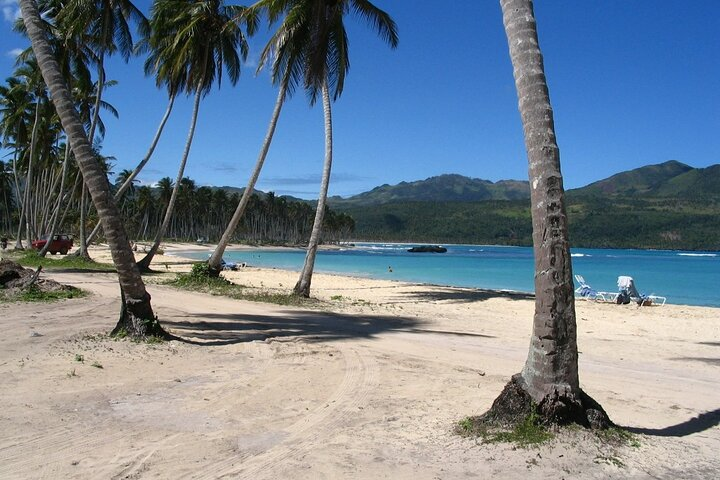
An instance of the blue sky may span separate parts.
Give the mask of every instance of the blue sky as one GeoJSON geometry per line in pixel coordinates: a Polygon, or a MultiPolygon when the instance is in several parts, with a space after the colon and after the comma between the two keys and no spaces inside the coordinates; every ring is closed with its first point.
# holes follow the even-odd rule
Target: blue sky
{"type": "MultiPolygon", "coordinates": [[[[450,172],[487,180],[527,179],[527,164],[511,68],[499,4],[493,0],[454,0],[445,2],[375,0],[375,4],[391,14],[399,26],[399,49],[391,50],[357,17],[348,18],[351,66],[343,95],[333,106],[335,153],[330,195],[350,196],[380,185],[418,180],[450,172]]],[[[624,170],[675,159],[698,168],[720,163],[720,1],[628,0],[579,1],[536,1],[535,10],[554,112],[566,188],[576,188],[624,170]]],[[[245,186],[266,130],[276,95],[266,73],[255,74],[256,60],[267,36],[262,34],[250,40],[251,56],[236,87],[224,83],[204,100],[186,174],[202,185],[245,186]]],[[[324,147],[322,108],[319,104],[312,108],[300,91],[285,105],[258,189],[310,199],[317,197],[324,147]]],[[[107,68],[108,76],[120,83],[108,90],[106,99],[120,111],[120,120],[106,117],[107,132],[102,153],[116,157],[114,171],[134,167],[146,150],[168,100],[142,72],[142,59],[125,64],[114,58],[107,68]]],[[[149,185],[164,176],[175,177],[190,120],[191,99],[182,99],[177,105],[155,155],[139,178],[149,185]]],[[[14,71],[13,52],[28,43],[10,30],[17,7],[16,0],[0,0],[4,19],[0,31],[0,73],[4,79],[14,71]]],[[[139,1],[135,3],[147,13],[150,1],[139,1]]]]}

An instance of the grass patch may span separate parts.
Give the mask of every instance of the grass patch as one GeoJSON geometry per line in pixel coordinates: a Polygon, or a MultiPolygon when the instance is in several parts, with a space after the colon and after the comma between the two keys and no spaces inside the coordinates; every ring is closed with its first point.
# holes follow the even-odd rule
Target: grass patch
{"type": "Polygon", "coordinates": [[[317,305],[317,300],[309,299],[294,295],[292,293],[272,292],[250,288],[242,285],[235,284],[221,277],[214,277],[210,275],[207,263],[202,263],[193,265],[191,272],[186,274],[180,274],[174,279],[165,283],[181,289],[244,300],[287,306],[302,306],[317,305]]]}
{"type": "Polygon", "coordinates": [[[101,365],[98,361],[94,361],[91,365],[91,366],[99,369],[103,369],[104,368],[102,364],[101,365]]]}
{"type": "Polygon", "coordinates": [[[80,298],[86,296],[88,292],[72,287],[56,290],[46,291],[35,285],[29,287],[21,290],[10,289],[6,291],[0,290],[0,303],[21,302],[51,302],[65,299],[80,298]]]}
{"type": "Polygon", "coordinates": [[[90,270],[115,271],[114,265],[96,262],[90,259],[70,254],[57,259],[39,256],[37,251],[33,250],[28,250],[24,251],[14,252],[6,257],[11,259],[25,267],[36,267],[41,266],[45,269],[71,269],[90,270]]]}
{"type": "Polygon", "coordinates": [[[506,428],[495,426],[482,421],[477,417],[468,417],[458,422],[456,429],[456,433],[467,436],[476,436],[481,438],[483,443],[510,443],[522,448],[526,448],[543,444],[553,439],[554,435],[542,424],[539,416],[533,411],[521,421],[514,425],[506,428]]]}
{"type": "Polygon", "coordinates": [[[629,446],[633,448],[640,448],[641,444],[638,435],[616,426],[617,427],[612,427],[605,430],[599,430],[594,432],[599,441],[605,445],[616,446],[629,446]]]}
{"type": "Polygon", "coordinates": [[[81,354],[75,354],[75,361],[77,362],[84,363],[84,356],[81,354]]]}

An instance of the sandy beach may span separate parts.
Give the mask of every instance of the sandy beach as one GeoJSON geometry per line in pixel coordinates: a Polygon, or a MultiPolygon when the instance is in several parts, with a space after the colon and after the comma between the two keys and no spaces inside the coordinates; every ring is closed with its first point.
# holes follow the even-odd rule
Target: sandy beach
{"type": "MultiPolygon", "coordinates": [[[[313,296],[320,301],[315,309],[248,302],[178,290],[160,283],[161,275],[147,277],[155,311],[164,327],[183,340],[148,345],[107,338],[119,313],[119,293],[114,273],[46,272],[47,277],[88,290],[88,297],[46,304],[26,303],[0,304],[0,373],[4,379],[0,393],[0,479],[52,478],[192,478],[305,479],[608,478],[716,478],[720,469],[720,309],[674,305],[639,307],[577,301],[581,386],[604,406],[613,421],[637,433],[638,445],[608,446],[579,430],[529,450],[505,444],[485,444],[453,434],[453,426],[464,417],[484,413],[527,356],[534,302],[530,296],[317,274],[313,278],[313,296]]],[[[289,291],[297,279],[295,272],[249,267],[223,274],[235,282],[261,291],[289,291]]],[[[155,258],[154,268],[168,274],[189,269],[188,260],[171,253],[200,246],[164,245],[166,254],[155,258]]],[[[110,261],[106,248],[92,247],[91,256],[99,261],[110,261]]]]}

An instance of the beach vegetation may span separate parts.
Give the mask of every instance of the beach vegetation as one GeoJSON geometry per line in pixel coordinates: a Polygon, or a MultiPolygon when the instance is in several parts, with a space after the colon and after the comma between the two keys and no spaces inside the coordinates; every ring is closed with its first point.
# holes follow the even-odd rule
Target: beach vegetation
{"type": "Polygon", "coordinates": [[[32,285],[22,289],[0,289],[0,303],[23,302],[50,302],[83,297],[87,295],[87,292],[77,288],[65,286],[66,287],[55,289],[46,289],[42,288],[37,285],[32,285]]]}
{"type": "Polygon", "coordinates": [[[540,445],[552,440],[555,436],[547,427],[538,413],[533,411],[515,424],[497,424],[485,421],[480,417],[467,417],[459,422],[455,429],[456,433],[466,436],[479,437],[483,443],[509,443],[522,448],[540,445]]]}
{"type": "Polygon", "coordinates": [[[180,274],[174,279],[167,282],[168,285],[187,290],[243,300],[289,306],[312,306],[317,304],[316,300],[300,298],[289,292],[272,291],[264,289],[256,289],[241,285],[235,284],[222,277],[216,277],[209,274],[209,265],[205,262],[194,264],[189,273],[180,274]]]}
{"type": "Polygon", "coordinates": [[[42,266],[44,270],[61,269],[65,269],[101,271],[113,271],[114,267],[110,264],[100,263],[96,262],[89,258],[81,256],[69,255],[59,258],[50,259],[43,257],[36,251],[32,250],[28,251],[19,251],[8,254],[7,257],[12,259],[25,267],[38,267],[42,266]]]}
{"type": "Polygon", "coordinates": [[[81,354],[75,354],[74,360],[77,362],[84,363],[84,356],[81,354]]]}
{"type": "Polygon", "coordinates": [[[93,361],[90,366],[95,368],[102,369],[104,368],[102,364],[101,363],[97,361],[93,361]]]}

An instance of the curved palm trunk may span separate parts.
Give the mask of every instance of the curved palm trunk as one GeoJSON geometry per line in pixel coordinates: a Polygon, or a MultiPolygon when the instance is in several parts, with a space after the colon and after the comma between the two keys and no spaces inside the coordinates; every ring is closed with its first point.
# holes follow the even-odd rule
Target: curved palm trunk
{"type": "MultiPolygon", "coordinates": [[[[149,148],[149,149],[145,156],[139,163],[128,178],[124,182],[115,194],[113,199],[117,202],[124,194],[131,185],[134,180],[148,162],[153,154],[173,107],[175,98],[175,94],[171,94],[167,108],[149,148]]],[[[87,237],[87,244],[91,243],[103,224],[98,223],[87,237]]]]}
{"type": "Polygon", "coordinates": [[[321,235],[332,164],[332,123],[331,106],[327,76],[322,83],[322,94],[325,125],[325,157],[321,185],[315,217],[312,230],[302,271],[299,279],[294,288],[293,293],[306,298],[310,296],[310,289],[315,260],[321,235]]]}
{"type": "Polygon", "coordinates": [[[556,141],[553,116],[544,70],[543,59],[539,46],[533,9],[532,0],[500,0],[513,69],[529,165],[529,177],[531,188],[531,213],[533,225],[533,244],[535,263],[535,309],[532,337],[527,360],[521,374],[515,376],[511,384],[525,391],[536,405],[541,415],[556,423],[577,422],[588,425],[594,421],[588,413],[590,409],[602,411],[599,406],[582,392],[579,385],[575,306],[567,219],[558,147],[556,141]]]}
{"type": "Polygon", "coordinates": [[[29,249],[31,244],[33,235],[32,197],[32,189],[33,167],[37,141],[37,130],[39,123],[40,101],[40,96],[38,96],[36,105],[35,116],[31,137],[29,156],[24,195],[26,232],[26,238],[29,249]]]}
{"type": "Polygon", "coordinates": [[[88,207],[87,202],[87,189],[85,185],[81,186],[80,210],[79,225],[79,247],[75,255],[88,259],[90,258],[87,248],[88,243],[87,242],[86,227],[88,207]]]}
{"type": "MultiPolygon", "coordinates": [[[[91,122],[88,135],[88,140],[91,146],[93,145],[95,133],[99,119],[99,113],[105,80],[104,63],[104,57],[105,53],[103,49],[100,54],[98,64],[98,84],[91,122]]],[[[75,254],[76,255],[89,259],[89,254],[87,248],[89,241],[86,232],[86,216],[88,211],[86,189],[83,187],[81,195],[80,210],[79,241],[79,248],[75,254]]]]}
{"type": "Polygon", "coordinates": [[[81,122],[74,108],[72,97],[63,77],[46,36],[36,4],[33,0],[19,0],[24,23],[44,79],[50,90],[52,99],[76,159],[106,232],[111,252],[117,271],[123,299],[120,319],[114,331],[123,329],[131,336],[165,335],[154,314],[151,305],[150,296],[147,292],[134,259],[118,209],[112,199],[107,179],[93,152],[81,122]]]}
{"type": "Polygon", "coordinates": [[[232,237],[239,222],[243,215],[251,197],[258,178],[261,171],[272,141],[280,113],[286,97],[289,75],[289,69],[283,79],[274,108],[266,135],[253,172],[239,203],[215,250],[208,261],[211,272],[218,273],[221,269],[221,263],[224,252],[232,237]]]}
{"type": "Polygon", "coordinates": [[[197,87],[193,107],[191,123],[185,147],[176,179],[164,218],[161,226],[157,233],[153,244],[150,250],[143,259],[138,262],[139,268],[144,271],[149,270],[149,266],[158,249],[172,218],[173,211],[189,154],[194,135],[202,92],[202,80],[197,87]]]}
{"type": "MultiPolygon", "coordinates": [[[[56,231],[60,217],[59,213],[64,195],[64,191],[67,172],[67,168],[69,161],[69,156],[70,148],[66,147],[65,150],[65,154],[60,181],[60,185],[56,202],[50,221],[50,226],[48,234],[50,239],[52,239],[56,231]]],[[[51,241],[47,241],[39,253],[39,256],[45,257],[51,245],[51,241]]]]}

